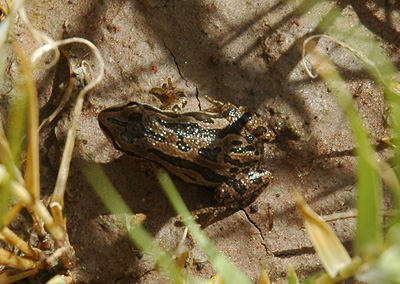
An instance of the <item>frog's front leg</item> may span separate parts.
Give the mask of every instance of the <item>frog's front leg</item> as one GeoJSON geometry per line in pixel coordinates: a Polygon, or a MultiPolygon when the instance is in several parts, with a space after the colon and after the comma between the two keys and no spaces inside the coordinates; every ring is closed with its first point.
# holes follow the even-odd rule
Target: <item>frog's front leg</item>
{"type": "Polygon", "coordinates": [[[272,173],[266,170],[257,169],[257,170],[244,171],[237,174],[231,177],[215,189],[214,193],[214,197],[223,207],[230,208],[237,208],[241,206],[246,205],[254,199],[261,192],[263,188],[267,186],[269,182],[273,179],[272,173]]]}
{"type": "Polygon", "coordinates": [[[187,102],[186,95],[185,95],[183,90],[178,89],[174,86],[170,77],[167,79],[167,83],[165,83],[160,87],[153,87],[149,92],[154,95],[161,97],[162,97],[163,101],[162,105],[161,105],[160,109],[164,110],[166,109],[175,111],[179,111],[181,110],[186,106],[187,102]]]}

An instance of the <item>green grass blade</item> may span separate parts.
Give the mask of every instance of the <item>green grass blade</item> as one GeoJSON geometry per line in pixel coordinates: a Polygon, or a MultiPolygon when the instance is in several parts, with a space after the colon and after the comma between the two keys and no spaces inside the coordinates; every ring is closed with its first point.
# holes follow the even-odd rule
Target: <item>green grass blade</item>
{"type": "Polygon", "coordinates": [[[292,265],[289,265],[287,272],[287,284],[299,284],[299,282],[296,272],[293,267],[292,265]]]}
{"type": "Polygon", "coordinates": [[[356,254],[363,257],[368,257],[377,253],[381,250],[383,242],[382,219],[380,215],[382,200],[381,191],[382,189],[377,171],[360,152],[363,151],[361,147],[357,149],[358,155],[358,179],[357,186],[358,190],[357,209],[358,213],[357,220],[355,243],[356,254]]]}
{"type": "Polygon", "coordinates": [[[356,152],[358,159],[357,186],[358,190],[358,197],[357,206],[358,212],[356,237],[355,239],[356,253],[361,256],[365,256],[373,254],[377,252],[381,249],[383,242],[383,234],[380,213],[382,201],[381,192],[382,188],[380,183],[379,168],[374,156],[375,151],[369,140],[361,120],[353,106],[352,97],[350,93],[347,89],[344,81],[336,70],[326,57],[315,49],[312,54],[318,59],[319,72],[325,83],[331,90],[337,101],[344,111],[347,117],[353,132],[356,143],[356,152]]]}
{"type": "MultiPolygon", "coordinates": [[[[178,268],[172,260],[172,256],[163,252],[161,248],[156,244],[146,230],[139,224],[134,225],[130,224],[127,224],[124,218],[120,218],[121,223],[127,231],[132,242],[143,252],[153,257],[158,266],[176,283],[182,283],[183,278],[178,268]]],[[[86,178],[89,182],[108,210],[113,214],[126,214],[133,215],[133,213],[130,209],[124,202],[122,198],[115,189],[99,165],[95,164],[85,164],[82,170],[86,178]]]]}
{"type": "Polygon", "coordinates": [[[210,261],[220,274],[226,283],[235,284],[235,283],[242,284],[251,283],[249,279],[224,256],[221,254],[201,230],[196,222],[193,221],[192,217],[170,178],[166,172],[162,170],[160,170],[157,175],[160,183],[163,189],[177,213],[182,217],[183,223],[187,226],[192,237],[195,241],[207,255],[210,261]]]}
{"type": "Polygon", "coordinates": [[[10,183],[10,177],[6,169],[3,165],[0,164],[0,229],[2,232],[4,224],[3,217],[4,215],[7,211],[9,203],[9,199],[11,190],[10,183]]]}
{"type": "Polygon", "coordinates": [[[396,284],[400,283],[400,244],[396,244],[383,251],[372,263],[368,265],[367,269],[360,271],[357,276],[358,280],[376,284],[384,283],[387,284],[396,284]]]}

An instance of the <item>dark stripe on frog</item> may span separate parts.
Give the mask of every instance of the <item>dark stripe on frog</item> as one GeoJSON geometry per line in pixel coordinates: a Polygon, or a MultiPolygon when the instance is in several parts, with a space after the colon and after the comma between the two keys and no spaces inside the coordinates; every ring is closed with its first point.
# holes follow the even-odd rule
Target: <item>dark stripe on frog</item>
{"type": "MultiPolygon", "coordinates": [[[[107,118],[107,120],[110,124],[114,124],[119,126],[124,127],[124,131],[121,131],[120,139],[124,142],[129,144],[133,144],[135,139],[142,138],[146,137],[159,142],[165,142],[165,138],[161,136],[157,133],[153,131],[146,129],[141,120],[142,115],[139,113],[135,113],[130,115],[127,122],[118,120],[114,118],[107,118]]],[[[107,129],[106,133],[112,137],[113,135],[107,129]]],[[[102,124],[99,125],[103,128],[106,127],[102,124]]]]}
{"type": "MultiPolygon", "coordinates": [[[[206,137],[212,139],[219,138],[221,139],[229,135],[234,134],[240,135],[246,123],[252,119],[252,115],[248,112],[241,117],[233,123],[220,130],[218,129],[209,129],[195,123],[169,123],[164,121],[157,117],[155,117],[160,124],[165,127],[170,129],[176,133],[180,137],[189,137],[194,136],[199,138],[206,137]]],[[[245,136],[246,140],[248,139],[253,140],[245,136]]],[[[186,113],[179,116],[186,115],[186,113]]]]}
{"type": "Polygon", "coordinates": [[[105,125],[99,120],[99,123],[100,127],[105,134],[109,141],[113,143],[114,147],[119,150],[123,151],[119,145],[118,145],[113,137],[113,135],[105,125]]]}
{"type": "Polygon", "coordinates": [[[174,167],[189,169],[200,174],[203,178],[205,180],[216,183],[222,183],[226,178],[225,176],[221,175],[210,169],[205,167],[200,166],[197,164],[181,158],[171,156],[164,153],[156,149],[152,148],[151,148],[147,151],[157,156],[159,161],[160,160],[167,162],[173,166],[174,167]]]}
{"type": "Polygon", "coordinates": [[[229,169],[229,172],[233,174],[238,172],[239,170],[239,168],[237,167],[233,167],[229,169]]]}
{"type": "Polygon", "coordinates": [[[254,164],[254,160],[253,162],[249,162],[245,163],[238,161],[240,160],[232,159],[229,155],[225,155],[223,160],[225,161],[223,162],[239,167],[243,167],[250,166],[254,164]]]}
{"type": "Polygon", "coordinates": [[[155,112],[172,119],[177,118],[181,118],[182,116],[186,116],[194,118],[195,120],[200,122],[213,124],[214,122],[213,118],[214,119],[222,118],[226,117],[223,114],[217,113],[192,112],[178,112],[161,110],[148,105],[142,105],[142,106],[145,110],[155,112]]]}
{"type": "Polygon", "coordinates": [[[104,109],[101,113],[116,112],[124,111],[128,106],[141,105],[135,102],[129,102],[128,104],[116,106],[104,109]]]}
{"type": "Polygon", "coordinates": [[[201,148],[198,150],[198,154],[206,159],[207,159],[214,162],[218,162],[218,156],[221,152],[222,148],[221,147],[218,147],[214,148],[201,148]]]}
{"type": "Polygon", "coordinates": [[[252,118],[252,116],[250,112],[246,112],[238,119],[233,123],[224,128],[225,129],[220,130],[218,134],[216,135],[220,138],[222,138],[233,133],[236,134],[240,135],[242,130],[245,126],[252,118]]]}

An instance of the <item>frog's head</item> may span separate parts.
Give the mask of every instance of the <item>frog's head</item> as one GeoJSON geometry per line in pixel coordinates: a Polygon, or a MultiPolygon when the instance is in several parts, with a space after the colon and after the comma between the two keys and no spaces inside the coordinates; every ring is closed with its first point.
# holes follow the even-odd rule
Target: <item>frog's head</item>
{"type": "MultiPolygon", "coordinates": [[[[273,141],[276,137],[276,134],[273,128],[269,122],[265,119],[258,115],[254,113],[250,114],[251,113],[248,113],[247,117],[246,128],[250,133],[259,140],[265,142],[269,142],[273,141]]],[[[247,116],[245,114],[244,114],[242,118],[247,116]]]]}

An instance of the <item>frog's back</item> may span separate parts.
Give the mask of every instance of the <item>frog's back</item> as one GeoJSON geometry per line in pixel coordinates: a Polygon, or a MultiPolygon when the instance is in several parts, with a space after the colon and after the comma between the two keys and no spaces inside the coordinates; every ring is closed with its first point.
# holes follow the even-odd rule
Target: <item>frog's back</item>
{"type": "Polygon", "coordinates": [[[252,114],[247,112],[234,121],[228,119],[222,113],[200,112],[181,112],[165,111],[146,105],[135,103],[130,103],[126,105],[114,107],[105,110],[99,114],[99,122],[102,129],[110,141],[114,144],[116,148],[129,154],[155,162],[162,165],[168,170],[186,181],[205,186],[216,186],[236,173],[255,166],[262,157],[263,151],[262,144],[246,130],[245,124],[252,118],[252,114]]]}

